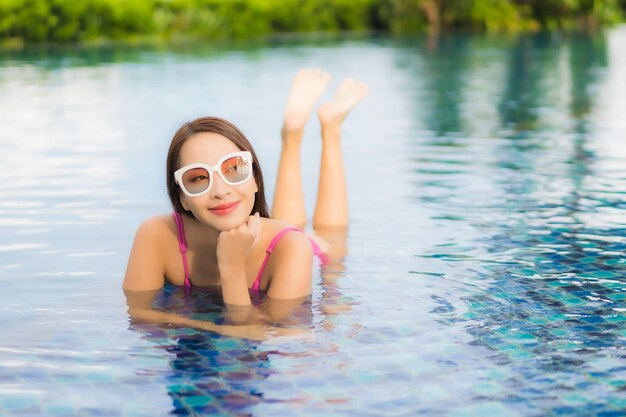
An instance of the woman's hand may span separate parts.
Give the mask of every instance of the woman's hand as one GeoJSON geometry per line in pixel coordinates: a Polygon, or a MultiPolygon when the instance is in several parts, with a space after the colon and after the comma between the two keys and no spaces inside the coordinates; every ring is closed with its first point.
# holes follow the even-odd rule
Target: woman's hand
{"type": "Polygon", "coordinates": [[[249,217],[248,221],[236,228],[221,232],[218,238],[217,253],[218,265],[221,271],[226,270],[243,268],[249,252],[259,235],[261,226],[261,221],[258,212],[254,215],[249,217]]]}
{"type": "Polygon", "coordinates": [[[221,232],[218,238],[217,251],[218,266],[220,273],[220,277],[224,301],[226,305],[240,305],[251,306],[251,302],[249,294],[245,268],[246,260],[250,250],[258,236],[260,232],[261,223],[259,213],[249,217],[248,221],[236,228],[221,232]]]}

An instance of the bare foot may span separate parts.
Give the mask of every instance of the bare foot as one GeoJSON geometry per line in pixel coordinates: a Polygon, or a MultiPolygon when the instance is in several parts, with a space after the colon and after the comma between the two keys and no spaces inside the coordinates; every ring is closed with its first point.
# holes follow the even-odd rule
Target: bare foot
{"type": "Polygon", "coordinates": [[[318,110],[318,115],[322,126],[340,126],[344,119],[356,104],[364,98],[368,93],[368,87],[365,83],[354,81],[351,77],[342,81],[335,94],[333,100],[320,106],[318,110]]]}
{"type": "Polygon", "coordinates": [[[296,134],[301,133],[311,113],[313,106],[327,86],[331,78],[328,73],[322,72],[318,69],[304,69],[297,72],[292,82],[292,87],[287,102],[284,119],[283,134],[296,134]]]}

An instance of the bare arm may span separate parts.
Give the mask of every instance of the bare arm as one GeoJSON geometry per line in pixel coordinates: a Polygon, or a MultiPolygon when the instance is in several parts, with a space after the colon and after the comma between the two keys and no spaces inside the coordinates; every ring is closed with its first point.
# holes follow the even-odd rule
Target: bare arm
{"type": "Polygon", "coordinates": [[[134,320],[148,323],[163,324],[169,324],[214,332],[226,336],[256,340],[264,340],[271,336],[279,336],[299,334],[304,332],[298,329],[285,329],[259,324],[253,324],[240,326],[228,325],[220,325],[207,321],[191,319],[177,314],[155,310],[151,307],[154,299],[159,290],[145,291],[135,291],[125,290],[129,316],[134,320]]]}
{"type": "Polygon", "coordinates": [[[313,254],[312,248],[307,236],[302,233],[288,233],[283,237],[272,255],[276,258],[274,263],[271,280],[267,295],[274,299],[281,300],[290,300],[305,297],[311,293],[312,270],[313,254]]]}
{"type": "Polygon", "coordinates": [[[238,227],[221,232],[218,238],[217,253],[218,265],[220,273],[220,280],[224,301],[227,306],[238,306],[236,308],[244,312],[250,309],[252,305],[248,290],[245,265],[245,261],[248,255],[250,249],[259,234],[261,225],[260,217],[258,213],[249,217],[247,221],[238,227]]]}
{"type": "MultiPolygon", "coordinates": [[[[304,308],[303,303],[311,298],[310,296],[306,296],[298,298],[285,300],[283,299],[274,299],[271,297],[266,295],[260,307],[259,313],[263,315],[263,319],[271,323],[279,324],[303,324],[300,319],[297,323],[294,323],[291,319],[295,313],[304,308]]],[[[307,306],[306,308],[311,308],[307,306]]]]}
{"type": "Polygon", "coordinates": [[[165,226],[158,217],[148,220],[141,225],[136,233],[134,242],[130,253],[123,285],[124,290],[145,291],[158,289],[163,287],[165,279],[164,266],[164,260],[161,248],[162,230],[165,226]]]}
{"type": "Polygon", "coordinates": [[[280,241],[272,255],[273,259],[270,285],[263,303],[260,309],[271,322],[282,322],[287,318],[308,299],[311,292],[313,253],[308,237],[301,233],[288,233],[280,241]]]}

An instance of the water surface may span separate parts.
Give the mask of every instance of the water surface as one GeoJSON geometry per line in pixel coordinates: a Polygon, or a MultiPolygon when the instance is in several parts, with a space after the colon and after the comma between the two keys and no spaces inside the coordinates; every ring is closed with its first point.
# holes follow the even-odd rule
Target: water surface
{"type": "MultiPolygon", "coordinates": [[[[259,416],[372,415],[498,415],[621,415],[626,409],[626,260],[626,81],[625,28],[592,35],[491,37],[460,35],[408,39],[362,38],[263,42],[213,46],[32,49],[0,55],[0,311],[0,414],[12,416],[53,415],[250,415],[259,416]],[[182,122],[201,115],[216,115],[235,121],[253,142],[263,166],[271,202],[278,159],[281,114],[293,72],[302,67],[321,67],[333,74],[332,88],[348,75],[369,83],[371,94],[348,118],[343,139],[351,207],[349,254],[342,267],[315,273],[314,293],[297,325],[309,335],[256,342],[192,330],[130,322],[120,287],[134,231],[144,218],[169,211],[164,182],[164,160],[171,135],[182,122]]],[[[188,299],[172,286],[159,295],[154,308],[219,321],[221,309],[210,292],[197,291],[188,299]]],[[[314,206],[319,158],[319,127],[313,119],[306,131],[302,162],[306,202],[310,214],[314,206]]]]}

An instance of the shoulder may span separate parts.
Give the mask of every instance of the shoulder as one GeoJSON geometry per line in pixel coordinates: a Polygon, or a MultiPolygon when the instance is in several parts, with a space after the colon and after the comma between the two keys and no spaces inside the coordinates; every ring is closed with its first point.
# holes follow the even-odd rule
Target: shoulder
{"type": "Polygon", "coordinates": [[[261,217],[261,223],[263,228],[270,232],[277,232],[283,229],[288,228],[292,228],[296,227],[287,222],[270,218],[261,217]]]}
{"type": "Polygon", "coordinates": [[[292,230],[285,233],[282,237],[280,241],[277,245],[276,250],[282,253],[287,253],[291,254],[298,253],[304,255],[310,254],[312,256],[313,252],[312,248],[311,243],[308,236],[301,231],[292,230]]]}
{"type": "Polygon", "coordinates": [[[287,222],[272,219],[262,218],[262,229],[261,244],[267,246],[273,242],[276,244],[275,251],[281,253],[283,252],[296,250],[305,251],[311,247],[309,237],[300,229],[287,222]]]}
{"type": "Polygon", "coordinates": [[[128,261],[123,287],[126,290],[150,290],[162,287],[164,282],[164,256],[166,245],[174,238],[171,227],[176,227],[172,218],[171,222],[166,215],[149,218],[138,227],[128,261]]]}
{"type": "MultiPolygon", "coordinates": [[[[311,287],[313,260],[313,249],[308,237],[301,230],[291,230],[284,233],[278,242],[277,242],[272,255],[272,264],[271,279],[268,292],[268,295],[277,299],[293,299],[306,296],[311,293],[311,287]]],[[[283,227],[279,232],[285,230],[283,227]]]]}
{"type": "Polygon", "coordinates": [[[172,226],[176,227],[175,226],[175,222],[173,216],[170,214],[164,214],[151,217],[143,221],[140,225],[138,230],[162,232],[166,230],[171,230],[172,226]]]}
{"type": "Polygon", "coordinates": [[[164,238],[171,237],[172,233],[176,234],[176,225],[172,215],[159,215],[147,219],[140,224],[136,233],[136,238],[148,238],[154,243],[158,243],[159,238],[164,238]]]}

